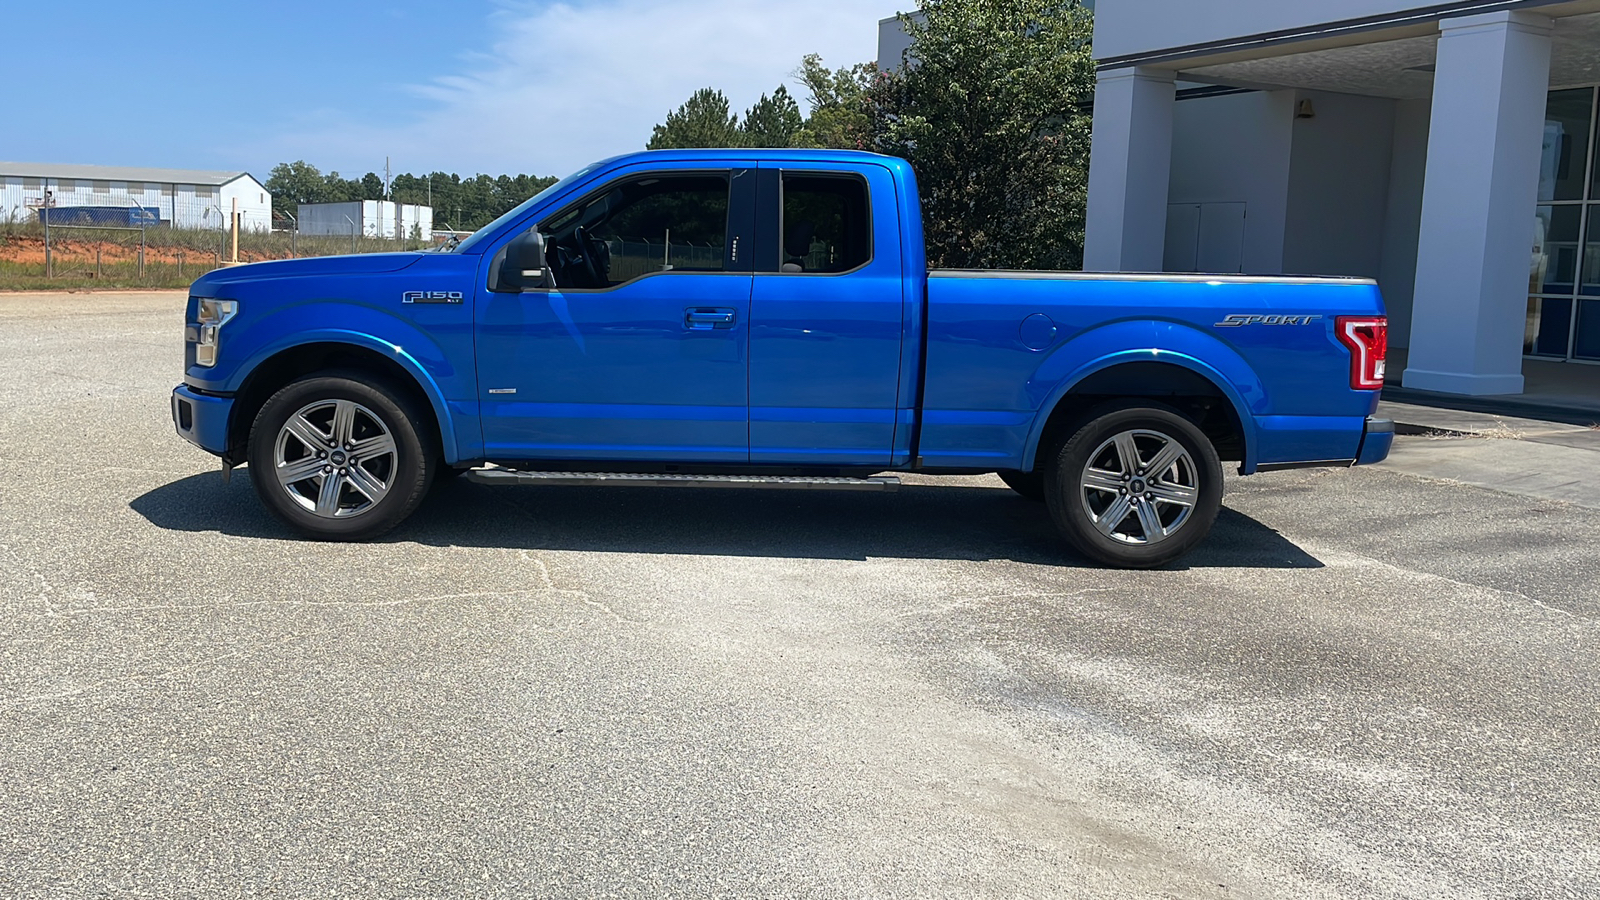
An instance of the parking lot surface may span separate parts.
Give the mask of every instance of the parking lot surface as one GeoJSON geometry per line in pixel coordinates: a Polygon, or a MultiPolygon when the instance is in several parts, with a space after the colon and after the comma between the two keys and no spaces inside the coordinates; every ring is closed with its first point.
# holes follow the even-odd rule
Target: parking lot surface
{"type": "MultiPolygon", "coordinates": [[[[180,379],[182,296],[174,294],[0,296],[0,891],[0,896],[557,897],[1591,897],[1599,895],[1600,516],[1587,505],[1414,475],[1404,465],[1235,478],[1212,538],[1180,566],[1148,573],[1095,569],[1062,548],[1043,512],[990,478],[918,479],[895,495],[446,485],[411,521],[377,544],[345,545],[295,541],[256,504],[245,469],[224,485],[213,460],[172,433],[167,392],[180,379]]],[[[1566,446],[1580,481],[1600,456],[1566,446]]],[[[1415,461],[1429,438],[1404,437],[1400,446],[1415,461]]]]}

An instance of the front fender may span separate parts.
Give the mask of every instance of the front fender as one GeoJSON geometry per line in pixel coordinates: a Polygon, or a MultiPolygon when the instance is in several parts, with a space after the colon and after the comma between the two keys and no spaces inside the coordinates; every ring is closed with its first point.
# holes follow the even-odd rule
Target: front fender
{"type": "Polygon", "coordinates": [[[1268,408],[1270,397],[1256,372],[1235,350],[1213,337],[1184,324],[1170,321],[1130,320],[1110,324],[1081,333],[1054,350],[1036,370],[1028,388],[1040,401],[1025,444],[1024,469],[1032,471],[1047,422],[1061,400],[1088,377],[1117,365],[1139,362],[1153,362],[1175,365],[1193,372],[1209,380],[1232,403],[1244,433],[1244,473],[1256,470],[1257,434],[1254,411],[1268,408]]]}
{"type": "Polygon", "coordinates": [[[344,344],[371,350],[395,362],[412,377],[427,398],[438,422],[445,459],[453,463],[463,458],[455,421],[443,383],[473,379],[473,372],[458,373],[446,352],[427,334],[409,322],[384,311],[357,305],[342,305],[331,311],[327,304],[313,306],[288,308],[252,322],[247,332],[252,346],[227,348],[248,355],[214,390],[237,392],[263,363],[295,347],[318,343],[344,344]],[[319,321],[335,319],[347,327],[305,327],[305,317],[313,309],[319,321]]]}

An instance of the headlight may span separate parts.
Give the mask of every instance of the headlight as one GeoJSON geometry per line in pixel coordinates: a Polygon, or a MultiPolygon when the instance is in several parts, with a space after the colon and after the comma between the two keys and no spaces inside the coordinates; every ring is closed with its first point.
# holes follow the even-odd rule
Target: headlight
{"type": "Polygon", "coordinates": [[[228,321],[236,315],[238,306],[237,301],[206,298],[200,298],[198,304],[197,320],[190,334],[196,345],[195,363],[200,366],[211,367],[216,365],[220,330],[228,321]]]}

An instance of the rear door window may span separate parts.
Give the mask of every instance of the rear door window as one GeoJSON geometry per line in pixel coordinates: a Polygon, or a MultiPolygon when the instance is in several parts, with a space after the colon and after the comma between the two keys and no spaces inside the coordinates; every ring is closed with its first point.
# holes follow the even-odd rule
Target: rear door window
{"type": "Polygon", "coordinates": [[[780,272],[794,274],[837,274],[851,271],[866,265],[872,259],[871,216],[866,182],[858,176],[785,172],[782,177],[782,211],[780,272]]]}

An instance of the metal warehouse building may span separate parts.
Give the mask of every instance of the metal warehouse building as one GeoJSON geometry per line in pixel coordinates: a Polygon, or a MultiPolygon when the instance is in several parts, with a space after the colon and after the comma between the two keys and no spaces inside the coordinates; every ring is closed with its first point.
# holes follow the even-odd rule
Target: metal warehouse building
{"type": "Polygon", "coordinates": [[[220,229],[226,227],[233,202],[237,200],[243,230],[264,232],[271,230],[271,193],[248,173],[240,172],[36,163],[0,162],[0,218],[9,221],[33,220],[48,198],[54,209],[63,211],[74,208],[137,207],[153,211],[163,225],[192,229],[220,229]]]}

